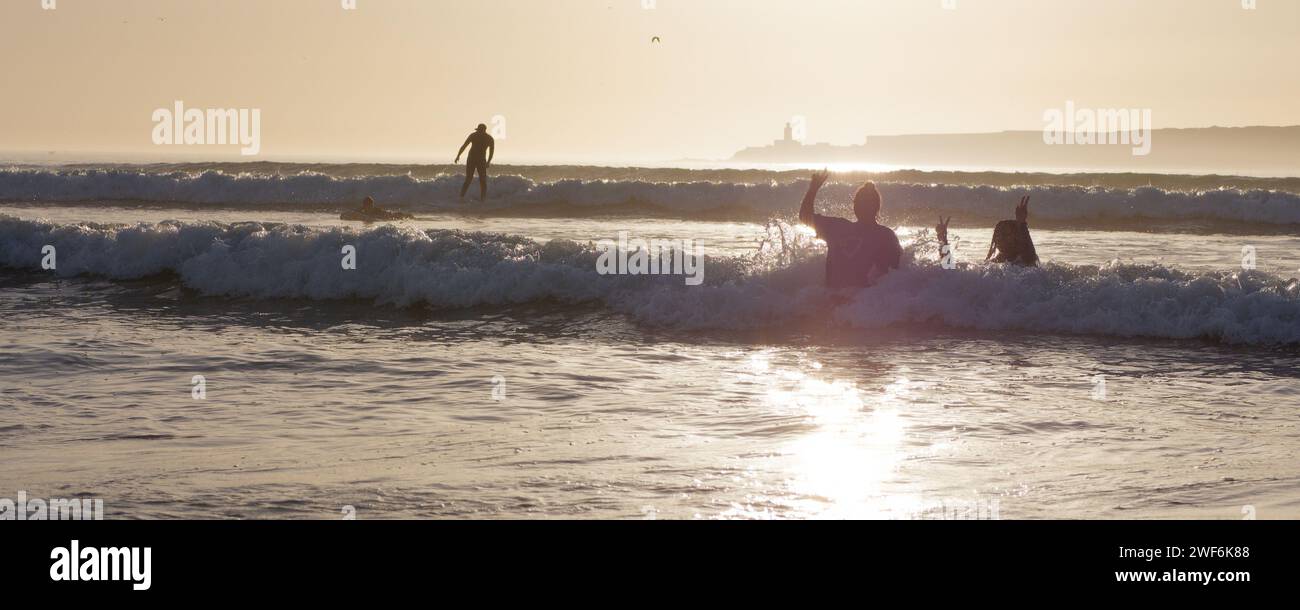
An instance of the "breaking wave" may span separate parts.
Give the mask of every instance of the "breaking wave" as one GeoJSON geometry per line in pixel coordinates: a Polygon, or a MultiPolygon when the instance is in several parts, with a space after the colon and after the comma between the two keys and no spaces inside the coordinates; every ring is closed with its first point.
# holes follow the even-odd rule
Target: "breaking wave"
{"type": "MultiPolygon", "coordinates": [[[[0,216],[0,266],[71,277],[85,274],[114,279],[133,279],[173,272],[187,287],[207,295],[267,299],[363,299],[382,304],[458,308],[543,302],[596,304],[627,315],[640,324],[684,330],[759,329],[819,320],[858,329],[919,325],[993,331],[1016,331],[1211,340],[1250,345],[1300,344],[1300,283],[1259,272],[1187,272],[1157,265],[1113,263],[1099,266],[1050,265],[1028,269],[997,265],[973,265],[952,270],[912,261],[874,286],[851,294],[834,294],[821,286],[821,256],[816,250],[763,249],[752,257],[709,257],[704,264],[704,285],[686,286],[682,276],[597,275],[597,245],[563,240],[541,243],[520,236],[391,226],[362,230],[259,223],[57,224],[0,216]],[[43,246],[55,246],[56,271],[40,271],[43,246]],[[342,270],[342,247],[355,246],[357,269],[342,270]]],[[[906,258],[929,259],[917,253],[926,244],[912,244],[906,258]]]]}
{"type": "MultiPolygon", "coordinates": [[[[579,216],[612,213],[628,208],[676,217],[714,217],[760,220],[795,210],[807,184],[801,180],[755,182],[564,179],[545,181],[510,175],[495,177],[488,203],[469,206],[458,202],[461,176],[368,175],[340,176],[308,171],[293,173],[228,173],[218,170],[157,172],[119,169],[12,169],[0,170],[0,201],[51,203],[151,203],[163,205],[208,206],[253,210],[270,207],[331,210],[354,205],[371,195],[383,205],[415,212],[529,213],[558,208],[579,216]]],[[[933,212],[957,213],[967,218],[991,219],[1005,217],[1017,194],[1032,194],[1036,220],[1063,223],[1097,223],[1150,228],[1165,223],[1237,223],[1275,227],[1300,224],[1300,195],[1280,190],[1224,188],[1205,190],[1169,190],[1153,187],[1127,188],[1045,185],[1016,187],[902,182],[880,182],[887,216],[892,220],[930,219],[933,212]]],[[[822,192],[823,205],[846,208],[856,183],[830,183],[822,192]]]]}

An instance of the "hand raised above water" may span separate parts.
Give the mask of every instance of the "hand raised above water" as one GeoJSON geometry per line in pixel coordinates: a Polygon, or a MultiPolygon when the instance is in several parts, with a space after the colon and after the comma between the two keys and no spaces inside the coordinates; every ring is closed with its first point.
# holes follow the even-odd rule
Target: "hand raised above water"
{"type": "Polygon", "coordinates": [[[947,233],[948,225],[951,219],[951,215],[945,220],[941,215],[939,218],[939,224],[935,226],[937,238],[940,244],[948,244],[948,237],[947,233]]]}
{"type": "Polygon", "coordinates": [[[829,179],[829,172],[826,168],[819,172],[814,172],[811,177],[811,183],[810,187],[815,189],[820,187],[829,179]]]}

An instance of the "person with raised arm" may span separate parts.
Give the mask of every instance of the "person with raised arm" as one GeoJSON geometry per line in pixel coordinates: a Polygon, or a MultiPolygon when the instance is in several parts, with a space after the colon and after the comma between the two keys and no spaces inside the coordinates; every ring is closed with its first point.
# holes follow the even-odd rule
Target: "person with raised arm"
{"type": "Polygon", "coordinates": [[[947,230],[952,217],[945,219],[940,215],[939,222],[936,226],[936,235],[939,245],[938,253],[940,262],[945,268],[952,268],[952,250],[948,241],[947,230]],[[943,265],[946,261],[949,265],[943,265]]]}
{"type": "Polygon", "coordinates": [[[1001,263],[1011,263],[1023,266],[1037,266],[1039,259],[1030,234],[1027,221],[1030,197],[1025,195],[1015,209],[1015,220],[1003,220],[996,225],[986,261],[1001,263]]]}
{"type": "Polygon", "coordinates": [[[814,228],[818,237],[827,243],[827,257],[825,279],[826,285],[831,288],[858,288],[870,286],[883,275],[900,266],[902,249],[894,230],[879,224],[877,220],[882,206],[882,198],[874,183],[869,180],[857,190],[852,201],[856,221],[817,214],[814,206],[817,194],[829,177],[829,172],[823,170],[812,175],[810,186],[802,202],[799,212],[799,222],[814,228]]]}
{"type": "MultiPolygon", "coordinates": [[[[996,225],[986,262],[1009,263],[1024,266],[1036,266],[1039,260],[1029,230],[1027,221],[1030,196],[1024,196],[1016,207],[1014,220],[1002,220],[996,225]]],[[[941,216],[935,228],[938,242],[940,264],[944,263],[950,253],[947,231],[951,216],[945,219],[941,216]]]]}

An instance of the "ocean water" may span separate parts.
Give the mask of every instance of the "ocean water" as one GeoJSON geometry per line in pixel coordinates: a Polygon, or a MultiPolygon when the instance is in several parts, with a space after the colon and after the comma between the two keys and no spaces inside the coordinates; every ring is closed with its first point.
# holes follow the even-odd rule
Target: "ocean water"
{"type": "MultiPolygon", "coordinates": [[[[1300,514],[1300,196],[1291,179],[1106,175],[878,175],[887,217],[905,246],[906,267],[857,294],[830,293],[821,286],[822,247],[792,219],[806,183],[792,172],[504,168],[487,204],[456,202],[460,179],[446,167],[244,165],[0,169],[0,497],[102,497],[108,518],[922,518],[964,516],[1011,518],[1297,518],[1300,514]],[[688,286],[681,276],[599,276],[597,244],[624,231],[638,238],[690,240],[704,248],[703,285],[688,286]],[[1031,223],[1044,266],[1030,270],[982,263],[994,220],[1007,216],[1022,193],[1032,194],[1031,223]],[[368,226],[338,221],[338,209],[368,195],[417,219],[368,226]],[[939,213],[953,214],[958,266],[941,268],[928,226],[939,213]],[[339,265],[346,244],[357,249],[356,270],[339,265]],[[57,268],[41,269],[46,245],[55,247],[57,268]]],[[[842,214],[859,174],[829,184],[818,208],[842,214]]]]}

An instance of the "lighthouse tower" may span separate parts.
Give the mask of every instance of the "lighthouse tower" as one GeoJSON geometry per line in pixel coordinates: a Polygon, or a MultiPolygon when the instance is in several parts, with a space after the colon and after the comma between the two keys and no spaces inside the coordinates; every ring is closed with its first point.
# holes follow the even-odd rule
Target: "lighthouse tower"
{"type": "Polygon", "coordinates": [[[794,139],[793,134],[793,128],[791,123],[787,122],[784,129],[784,135],[783,139],[774,141],[773,145],[779,149],[783,149],[792,148],[800,146],[800,142],[794,139]]]}

